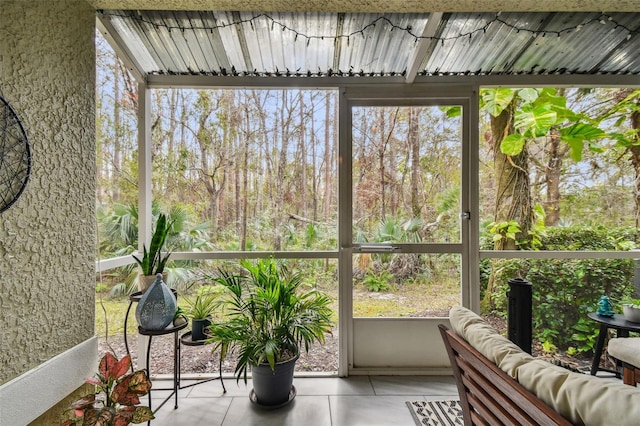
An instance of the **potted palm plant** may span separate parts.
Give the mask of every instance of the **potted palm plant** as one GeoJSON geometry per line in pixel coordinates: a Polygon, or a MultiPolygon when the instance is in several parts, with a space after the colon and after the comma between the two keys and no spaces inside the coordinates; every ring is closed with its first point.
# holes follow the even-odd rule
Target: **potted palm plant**
{"type": "Polygon", "coordinates": [[[220,349],[223,360],[230,351],[236,351],[238,357],[235,369],[236,378],[247,380],[247,372],[250,367],[254,387],[250,394],[251,401],[260,406],[271,408],[285,405],[295,397],[293,382],[294,368],[302,347],[307,351],[313,342],[324,343],[325,333],[329,333],[333,324],[329,296],[313,289],[305,289],[302,284],[302,274],[289,271],[284,265],[279,265],[272,258],[253,263],[247,260],[241,261],[240,265],[243,269],[243,274],[233,274],[221,268],[215,280],[226,289],[219,303],[224,316],[222,321],[209,326],[210,337],[208,342],[214,344],[214,351],[220,349]]]}
{"type": "Polygon", "coordinates": [[[155,280],[156,274],[161,273],[166,283],[166,275],[164,268],[168,260],[171,253],[167,251],[163,256],[163,250],[168,233],[173,225],[173,221],[168,221],[164,214],[160,214],[156,223],[155,229],[148,250],[145,244],[143,247],[143,255],[141,259],[134,255],[132,255],[140,267],[141,273],[138,278],[138,284],[140,292],[144,293],[155,280]]]}

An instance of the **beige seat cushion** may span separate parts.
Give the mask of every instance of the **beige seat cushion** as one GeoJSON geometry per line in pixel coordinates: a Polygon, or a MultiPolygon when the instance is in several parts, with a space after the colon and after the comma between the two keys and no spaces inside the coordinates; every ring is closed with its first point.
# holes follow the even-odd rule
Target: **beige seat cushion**
{"type": "Polygon", "coordinates": [[[628,426],[640,424],[640,390],[622,383],[584,374],[575,373],[541,360],[534,360],[519,366],[517,373],[519,382],[556,411],[576,425],[604,425],[628,426]]]}
{"type": "MultiPolygon", "coordinates": [[[[565,418],[578,425],[609,426],[640,425],[640,388],[625,385],[620,382],[573,372],[542,360],[538,360],[523,351],[516,345],[501,335],[483,319],[473,312],[459,305],[450,310],[450,320],[452,329],[467,341],[487,358],[533,393],[565,418]]],[[[631,346],[634,338],[627,338],[622,344],[631,346]]],[[[636,343],[640,349],[640,339],[636,343]]]]}
{"type": "Polygon", "coordinates": [[[512,377],[517,379],[517,367],[523,363],[527,362],[535,358],[523,351],[515,344],[500,334],[480,316],[468,309],[461,306],[455,306],[450,311],[450,322],[453,330],[462,337],[489,360],[512,377]]]}
{"type": "Polygon", "coordinates": [[[619,360],[632,365],[636,367],[640,367],[640,337],[636,337],[632,338],[614,338],[609,340],[607,352],[613,357],[619,360]]]}

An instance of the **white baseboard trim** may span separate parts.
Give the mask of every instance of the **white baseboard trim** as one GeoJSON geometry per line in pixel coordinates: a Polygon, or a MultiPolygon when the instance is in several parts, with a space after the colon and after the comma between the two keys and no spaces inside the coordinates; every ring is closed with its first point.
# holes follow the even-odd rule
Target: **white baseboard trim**
{"type": "Polygon", "coordinates": [[[31,370],[0,386],[0,425],[26,425],[33,421],[82,385],[84,380],[95,375],[97,367],[98,338],[95,336],[60,354],[31,370]]]}

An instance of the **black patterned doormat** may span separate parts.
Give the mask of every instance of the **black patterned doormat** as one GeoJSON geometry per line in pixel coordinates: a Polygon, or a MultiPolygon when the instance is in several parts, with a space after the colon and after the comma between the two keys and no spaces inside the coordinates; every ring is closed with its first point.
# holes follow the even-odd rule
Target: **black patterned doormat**
{"type": "Polygon", "coordinates": [[[407,401],[406,403],[417,426],[438,426],[463,425],[463,413],[459,401],[455,400],[429,401],[424,400],[420,401],[407,401]]]}

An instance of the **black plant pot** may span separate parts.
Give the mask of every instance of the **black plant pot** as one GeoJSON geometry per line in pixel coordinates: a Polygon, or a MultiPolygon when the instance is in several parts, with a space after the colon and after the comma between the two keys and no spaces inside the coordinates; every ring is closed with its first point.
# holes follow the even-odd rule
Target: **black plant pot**
{"type": "Polygon", "coordinates": [[[207,319],[192,319],[192,337],[191,335],[193,341],[200,341],[204,340],[208,337],[205,333],[207,328],[211,325],[211,321],[208,317],[207,319]]]}
{"type": "Polygon", "coordinates": [[[295,364],[299,356],[297,356],[289,360],[275,364],[275,370],[272,370],[268,363],[263,364],[256,366],[252,366],[252,381],[254,387],[250,394],[250,400],[257,405],[266,408],[278,408],[291,402],[295,396],[295,389],[293,386],[293,379],[295,364]]]}

